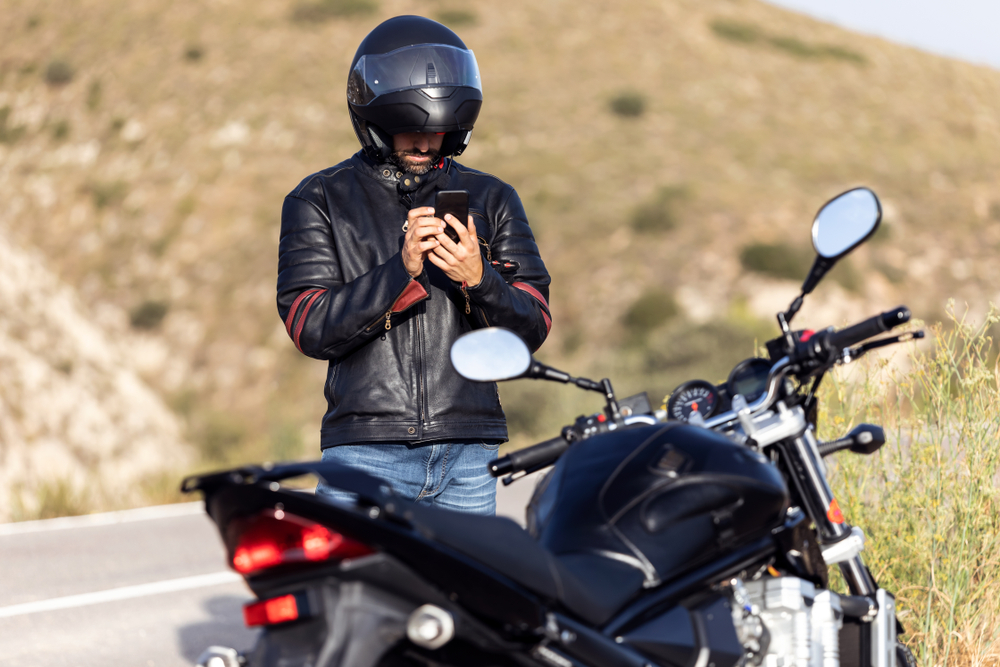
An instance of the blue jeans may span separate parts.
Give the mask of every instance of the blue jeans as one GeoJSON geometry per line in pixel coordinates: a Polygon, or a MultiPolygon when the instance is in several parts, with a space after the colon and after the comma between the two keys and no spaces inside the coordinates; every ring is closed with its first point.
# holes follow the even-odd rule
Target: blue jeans
{"type": "MultiPolygon", "coordinates": [[[[496,480],[488,473],[487,464],[497,458],[499,443],[472,442],[468,443],[443,442],[414,447],[403,443],[343,445],[323,450],[321,459],[325,462],[335,462],[361,470],[387,481],[398,495],[412,501],[429,503],[442,508],[482,515],[496,515],[496,480]]],[[[353,502],[353,494],[321,484],[317,486],[317,493],[335,501],[353,502]]]]}

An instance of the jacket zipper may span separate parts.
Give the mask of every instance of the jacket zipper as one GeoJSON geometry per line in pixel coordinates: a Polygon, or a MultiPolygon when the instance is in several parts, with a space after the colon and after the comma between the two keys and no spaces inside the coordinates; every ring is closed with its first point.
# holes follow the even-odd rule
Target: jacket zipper
{"type": "MultiPolygon", "coordinates": [[[[391,330],[391,324],[392,304],[383,316],[381,315],[367,327],[366,326],[365,332],[371,332],[380,322],[384,322],[384,329],[387,331],[391,330]]],[[[399,292],[392,302],[393,305],[407,288],[405,288],[399,292]]]]}
{"type": "Polygon", "coordinates": [[[461,290],[464,296],[465,300],[465,314],[467,315],[471,313],[470,298],[467,291],[468,285],[467,280],[462,282],[461,290]]]}

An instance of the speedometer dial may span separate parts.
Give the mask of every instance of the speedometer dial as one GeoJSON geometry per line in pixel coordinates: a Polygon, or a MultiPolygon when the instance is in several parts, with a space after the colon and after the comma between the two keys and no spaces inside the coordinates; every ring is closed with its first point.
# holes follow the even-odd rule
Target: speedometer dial
{"type": "Polygon", "coordinates": [[[698,412],[702,418],[707,418],[713,415],[719,406],[719,393],[715,386],[704,380],[694,380],[681,385],[674,390],[667,404],[667,412],[670,419],[682,421],[688,421],[692,412],[698,412]]]}

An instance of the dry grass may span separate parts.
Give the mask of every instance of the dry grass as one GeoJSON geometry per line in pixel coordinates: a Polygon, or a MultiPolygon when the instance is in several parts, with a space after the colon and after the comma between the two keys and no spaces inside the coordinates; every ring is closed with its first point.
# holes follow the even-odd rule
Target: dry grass
{"type": "Polygon", "coordinates": [[[983,666],[1000,664],[1000,493],[997,483],[1000,472],[1000,370],[997,366],[997,345],[989,333],[1000,318],[995,310],[978,327],[957,316],[945,327],[933,326],[933,346],[911,351],[905,372],[885,359],[872,361],[827,387],[827,415],[821,421],[823,435],[828,438],[841,434],[860,421],[883,424],[890,440],[880,453],[870,458],[839,455],[833,484],[849,521],[863,527],[869,538],[864,557],[880,585],[897,593],[906,642],[913,648],[921,665],[962,665],[983,666]]]}

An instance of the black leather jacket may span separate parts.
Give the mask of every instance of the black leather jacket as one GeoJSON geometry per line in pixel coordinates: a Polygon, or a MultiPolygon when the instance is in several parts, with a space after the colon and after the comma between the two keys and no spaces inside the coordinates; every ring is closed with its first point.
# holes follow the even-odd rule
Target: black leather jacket
{"type": "Polygon", "coordinates": [[[364,442],[424,442],[465,439],[506,440],[506,425],[495,384],[468,383],[455,372],[449,358],[450,345],[460,333],[486,326],[502,326],[517,332],[534,351],[542,344],[552,324],[547,301],[549,280],[519,199],[511,186],[490,175],[461,166],[448,158],[421,179],[420,187],[407,197],[397,187],[399,171],[390,164],[376,165],[360,153],[342,163],[307,177],[285,199],[282,216],[277,288],[277,308],[296,347],[310,357],[329,360],[325,393],[328,403],[321,434],[321,448],[364,442]],[[429,262],[416,280],[407,273],[402,262],[403,225],[409,207],[433,206],[436,190],[464,190],[470,192],[470,206],[484,257],[484,273],[480,284],[467,288],[469,313],[462,288],[429,262]]]}

